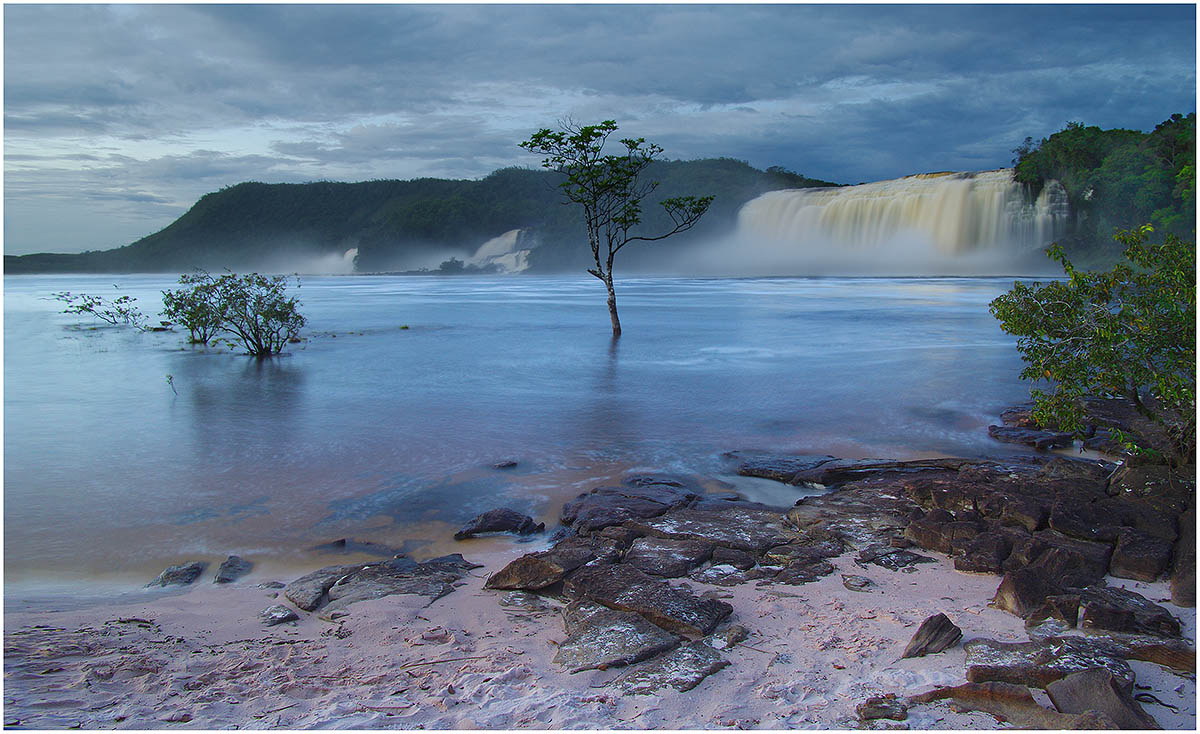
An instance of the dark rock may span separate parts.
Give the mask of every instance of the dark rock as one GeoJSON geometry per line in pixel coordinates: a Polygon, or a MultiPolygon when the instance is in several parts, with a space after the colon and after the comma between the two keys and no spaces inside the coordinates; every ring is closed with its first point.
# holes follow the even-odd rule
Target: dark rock
{"type": "Polygon", "coordinates": [[[841,577],[843,582],[843,586],[849,590],[857,592],[868,592],[877,586],[872,580],[864,576],[843,574],[841,577]]]}
{"type": "Polygon", "coordinates": [[[616,543],[617,547],[623,550],[628,548],[634,541],[643,536],[636,530],[622,526],[607,526],[595,533],[597,537],[610,539],[616,543]]]}
{"type": "Polygon", "coordinates": [[[793,585],[800,585],[816,581],[823,577],[833,573],[837,570],[829,561],[822,559],[794,561],[771,578],[770,583],[793,585]]]}
{"type": "Polygon", "coordinates": [[[1171,601],[1178,606],[1196,607],[1196,519],[1195,510],[1192,509],[1180,516],[1179,520],[1182,531],[1174,549],[1174,558],[1170,578],[1171,601]]]}
{"type": "Polygon", "coordinates": [[[967,544],[962,554],[954,558],[954,568],[959,571],[997,574],[1003,573],[1003,563],[1011,553],[1012,543],[1006,537],[998,533],[989,533],[979,534],[967,544]]]}
{"type": "Polygon", "coordinates": [[[1006,496],[1000,520],[1003,524],[1023,527],[1032,533],[1042,529],[1046,526],[1049,515],[1049,509],[1046,504],[1035,499],[1021,495],[1006,496]]]}
{"type": "MultiPolygon", "coordinates": [[[[1114,657],[1148,662],[1176,670],[1195,673],[1196,668],[1196,650],[1183,640],[1163,638],[1150,635],[1092,632],[1085,637],[1088,644],[1114,657]]],[[[1057,643],[1066,638],[1061,634],[1066,631],[1066,625],[1056,621],[1049,621],[1028,629],[1030,640],[1046,643],[1057,643]]]]}
{"type": "Polygon", "coordinates": [[[839,459],[821,464],[813,468],[797,472],[790,482],[794,484],[814,484],[824,486],[833,486],[853,481],[858,481],[891,475],[898,477],[923,473],[933,473],[956,472],[970,461],[962,459],[936,458],[907,461],[875,460],[849,460],[839,459]]]}
{"type": "Polygon", "coordinates": [[[327,592],[340,578],[363,568],[368,564],[354,564],[350,565],[325,567],[304,576],[288,584],[284,589],[284,596],[302,610],[309,611],[316,609],[327,592]]]}
{"type": "Polygon", "coordinates": [[[856,563],[863,565],[869,563],[894,571],[910,567],[919,563],[935,563],[936,559],[906,550],[889,546],[875,545],[864,549],[857,554],[856,563]]]}
{"type": "Polygon", "coordinates": [[[696,493],[666,484],[648,484],[643,486],[600,487],[580,495],[564,505],[561,514],[561,522],[581,530],[597,530],[608,525],[617,525],[627,520],[656,517],[670,510],[687,505],[698,497],[696,493]]]}
{"type": "Polygon", "coordinates": [[[987,639],[972,639],[963,644],[966,654],[967,680],[973,683],[996,681],[1042,688],[1054,681],[1076,672],[1093,668],[1102,668],[1111,673],[1127,690],[1131,689],[1135,678],[1133,671],[1123,658],[1113,655],[1107,648],[1090,643],[1086,638],[1072,637],[1061,637],[1052,642],[1005,643],[987,639]]]}
{"type": "Polygon", "coordinates": [[[745,571],[739,570],[730,565],[720,564],[714,564],[707,567],[696,569],[689,574],[689,578],[700,583],[722,586],[738,586],[756,578],[762,578],[761,574],[752,578],[753,571],[745,571]]]}
{"type": "Polygon", "coordinates": [[[1047,597],[1059,594],[1062,589],[1054,578],[1048,576],[1043,570],[1031,567],[1024,567],[1008,572],[1004,577],[991,602],[991,606],[1011,613],[1024,619],[1040,608],[1047,597]]]}
{"type": "Polygon", "coordinates": [[[503,460],[497,462],[493,464],[493,468],[498,469],[509,469],[514,468],[518,466],[518,462],[514,460],[503,460]]]}
{"type": "Polygon", "coordinates": [[[814,543],[807,543],[799,542],[781,545],[770,548],[763,555],[763,562],[767,564],[786,566],[791,565],[808,565],[818,561],[839,556],[844,549],[841,543],[836,541],[826,541],[814,543]]]}
{"type": "Polygon", "coordinates": [[[214,583],[231,583],[245,575],[253,568],[253,564],[236,555],[230,555],[219,567],[214,578],[214,583]]]}
{"type": "Polygon", "coordinates": [[[1127,633],[1156,635],[1162,637],[1179,637],[1181,633],[1180,622],[1163,607],[1150,601],[1138,593],[1121,588],[1092,586],[1080,591],[1082,612],[1081,627],[1087,629],[1099,629],[1127,633]]]}
{"type": "Polygon", "coordinates": [[[993,426],[988,426],[988,434],[994,439],[1001,442],[1025,445],[1041,450],[1047,450],[1053,448],[1063,448],[1071,446],[1073,442],[1073,434],[1005,426],[993,426]]]}
{"type": "Polygon", "coordinates": [[[621,678],[620,686],[626,694],[647,695],[669,686],[681,692],[690,690],[698,685],[703,679],[729,665],[729,661],[720,656],[713,648],[698,639],[643,665],[621,678]]]}
{"type": "Polygon", "coordinates": [[[1064,714],[1047,709],[1037,704],[1028,688],[1022,685],[999,682],[982,682],[940,688],[908,697],[910,705],[950,699],[966,709],[986,712],[1021,729],[1116,729],[1115,723],[1094,712],[1081,715],[1064,714]]]}
{"type": "Polygon", "coordinates": [[[1154,581],[1167,570],[1171,558],[1172,546],[1170,542],[1131,528],[1123,528],[1120,533],[1110,561],[1110,572],[1114,577],[1150,581],[1154,581]]]}
{"type": "Polygon", "coordinates": [[[1054,480],[1069,480],[1073,483],[1085,486],[1089,485],[1102,486],[1117,465],[1108,462],[1055,456],[1045,463],[1038,472],[1038,476],[1043,479],[1054,480]]]}
{"type": "Polygon", "coordinates": [[[359,553],[388,558],[404,555],[402,549],[371,541],[366,541],[349,538],[342,538],[315,546],[311,550],[326,553],[355,554],[359,553]]]}
{"type": "Polygon", "coordinates": [[[759,553],[773,546],[787,543],[794,536],[784,528],[781,515],[777,512],[734,505],[722,511],[688,508],[675,511],[665,515],[648,519],[627,521],[626,526],[648,535],[663,538],[699,540],[734,549],[759,553]]]}
{"type": "Polygon", "coordinates": [[[598,558],[598,552],[595,548],[582,543],[570,545],[563,543],[550,550],[527,554],[511,562],[502,569],[488,578],[484,588],[515,590],[536,590],[544,588],[562,580],[570,572],[598,558]]]}
{"type": "Polygon", "coordinates": [[[1108,670],[1101,669],[1091,669],[1077,672],[1048,684],[1045,689],[1052,702],[1059,711],[1070,714],[1081,714],[1087,711],[1096,711],[1101,713],[1123,730],[1141,730],[1162,728],[1133,698],[1129,691],[1116,681],[1108,670]]]}
{"type": "Polygon", "coordinates": [[[193,561],[187,563],[166,568],[157,578],[150,582],[147,586],[189,585],[201,575],[208,564],[201,561],[193,561]]]}
{"type": "MultiPolygon", "coordinates": [[[[423,569],[449,572],[464,575],[471,570],[483,567],[483,564],[474,563],[467,560],[459,553],[455,553],[429,559],[418,564],[423,569]]],[[[389,563],[395,565],[400,559],[395,559],[389,563]]]]}
{"type": "Polygon", "coordinates": [[[1056,502],[1051,509],[1048,523],[1049,527],[1065,535],[1091,541],[1114,542],[1120,532],[1120,528],[1112,514],[1099,504],[1087,502],[1081,502],[1076,498],[1067,498],[1056,502]]]}
{"type": "Polygon", "coordinates": [[[445,557],[417,564],[409,559],[398,559],[365,566],[338,579],[327,591],[331,608],[341,609],[355,602],[370,600],[397,594],[412,594],[427,597],[432,601],[453,592],[455,583],[465,577],[467,569],[453,558],[445,557]]]}
{"type": "Polygon", "coordinates": [[[619,611],[585,602],[573,604],[564,611],[564,623],[569,638],[559,645],[553,662],[564,667],[571,673],[577,673],[585,670],[627,665],[644,660],[676,647],[679,643],[679,638],[663,630],[639,615],[631,612],[619,611]]]}
{"type": "Polygon", "coordinates": [[[952,623],[945,614],[939,613],[924,620],[905,649],[902,658],[920,657],[929,654],[935,654],[950,648],[962,638],[962,630],[952,623]]]}
{"type": "Polygon", "coordinates": [[[455,540],[462,540],[479,534],[495,532],[511,532],[523,535],[544,531],[544,523],[535,523],[532,518],[509,508],[496,508],[478,515],[454,535],[455,540]]]}
{"type": "Polygon", "coordinates": [[[1111,559],[1112,549],[1111,545],[1070,538],[1051,530],[1044,530],[1033,534],[1031,538],[1047,547],[1067,551],[1068,555],[1059,554],[1035,558],[1034,562],[1053,569],[1056,573],[1072,575],[1071,583],[1075,583],[1075,578],[1101,579],[1107,574],[1111,559]]]}
{"type": "Polygon", "coordinates": [[[1047,620],[1059,620],[1066,626],[1072,628],[1077,625],[1079,614],[1080,598],[1078,594],[1048,595],[1041,606],[1026,617],[1026,626],[1038,625],[1047,620]]]}
{"type": "Polygon", "coordinates": [[[1000,419],[1003,425],[1016,428],[1037,429],[1041,428],[1033,417],[1032,412],[1032,405],[1025,405],[1021,406],[1015,406],[1005,410],[1000,413],[1000,419]]]}
{"type": "Polygon", "coordinates": [[[831,456],[801,455],[803,456],[768,456],[752,458],[742,462],[739,466],[737,471],[739,475],[764,478],[790,484],[797,484],[792,481],[797,473],[810,470],[835,459],[831,456]]]}
{"type": "Polygon", "coordinates": [[[717,546],[712,553],[711,560],[713,565],[728,565],[740,570],[748,570],[756,565],[756,560],[753,555],[745,551],[717,546]]]}
{"type": "Polygon", "coordinates": [[[300,619],[294,610],[282,605],[274,605],[260,612],[259,616],[265,626],[272,626],[300,619]]]}
{"type": "Polygon", "coordinates": [[[623,562],[633,566],[646,573],[657,576],[670,578],[683,576],[706,561],[711,555],[714,547],[712,543],[697,540],[644,537],[634,541],[624,556],[623,562]]]}
{"type": "Polygon", "coordinates": [[[670,631],[701,635],[708,634],[718,623],[732,612],[732,607],[724,602],[700,598],[684,590],[675,588],[666,582],[653,578],[630,566],[619,564],[591,566],[580,569],[570,576],[565,583],[567,593],[578,598],[585,598],[617,610],[636,612],[661,627],[670,631]]]}
{"type": "Polygon", "coordinates": [[[957,547],[966,547],[981,531],[984,525],[976,521],[963,521],[957,520],[945,521],[941,519],[950,513],[940,510],[934,510],[921,519],[910,522],[905,530],[904,537],[918,546],[928,550],[949,554],[957,547]]]}
{"type": "Polygon", "coordinates": [[[908,707],[904,701],[896,698],[893,693],[885,696],[871,697],[856,707],[856,712],[859,719],[863,721],[878,719],[890,719],[900,721],[907,719],[908,707]]]}

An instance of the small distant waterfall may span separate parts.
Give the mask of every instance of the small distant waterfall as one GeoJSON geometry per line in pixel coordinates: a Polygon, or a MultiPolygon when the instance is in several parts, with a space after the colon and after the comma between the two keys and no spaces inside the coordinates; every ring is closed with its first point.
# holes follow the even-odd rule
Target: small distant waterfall
{"type": "Polygon", "coordinates": [[[1031,201],[1025,187],[1013,181],[1011,169],[968,173],[935,173],[840,188],[786,190],[769,192],[745,204],[739,215],[739,233],[754,238],[764,238],[801,249],[886,250],[894,246],[925,249],[925,253],[944,257],[985,253],[1024,253],[1042,248],[1064,233],[1069,220],[1066,192],[1058,182],[1049,181],[1035,201],[1031,201]]]}

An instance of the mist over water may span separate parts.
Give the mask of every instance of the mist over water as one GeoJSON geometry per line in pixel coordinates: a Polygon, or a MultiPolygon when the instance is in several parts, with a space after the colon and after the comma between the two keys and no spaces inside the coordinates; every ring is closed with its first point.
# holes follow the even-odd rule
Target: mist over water
{"type": "Polygon", "coordinates": [[[727,451],[741,449],[828,453],[855,458],[1001,454],[1011,449],[986,437],[1000,410],[1027,397],[1013,340],[1000,331],[986,304],[1012,285],[1008,278],[620,278],[617,285],[625,336],[613,345],[601,286],[582,273],[571,277],[308,277],[300,292],[308,340],[283,357],[261,362],[220,349],[183,346],[181,335],[98,328],[60,312],[54,291],[103,293],[117,283],[151,314],[170,276],[7,276],[4,291],[5,587],[51,579],[121,579],[137,588],[171,563],[237,553],[264,564],[292,562],[312,568],[345,561],[303,555],[314,546],[345,536],[424,553],[464,551],[449,536],[476,513],[507,505],[554,525],[561,502],[632,469],[698,473],[738,484],[727,451]],[[491,468],[506,458],[520,462],[514,471],[491,468]]]}
{"type": "Polygon", "coordinates": [[[773,191],[752,200],[741,208],[736,235],[723,240],[708,242],[687,252],[689,272],[712,275],[987,275],[1052,272],[1042,251],[1064,232],[1069,220],[1065,190],[1056,182],[1049,182],[1034,201],[1025,188],[1013,181],[1011,169],[984,172],[925,174],[849,187],[773,191]]]}

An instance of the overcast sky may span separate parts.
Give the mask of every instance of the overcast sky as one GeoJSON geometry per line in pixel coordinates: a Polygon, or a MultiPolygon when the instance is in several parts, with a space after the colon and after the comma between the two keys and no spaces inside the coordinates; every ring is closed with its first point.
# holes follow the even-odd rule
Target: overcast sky
{"type": "Polygon", "coordinates": [[[13,5],[4,5],[4,251],[9,254],[43,251],[68,252],[121,246],[168,225],[206,192],[243,181],[290,182],[424,177],[478,178],[503,165],[537,166],[538,160],[515,146],[532,132],[567,116],[585,123],[615,118],[625,133],[659,142],[669,158],[735,157],[761,168],[776,164],[815,177],[849,184],[935,170],[976,170],[1006,166],[1025,135],[1041,138],[1076,120],[1095,125],[1149,130],[1172,113],[1196,109],[1195,6],[1107,6],[395,5],[13,5]]]}

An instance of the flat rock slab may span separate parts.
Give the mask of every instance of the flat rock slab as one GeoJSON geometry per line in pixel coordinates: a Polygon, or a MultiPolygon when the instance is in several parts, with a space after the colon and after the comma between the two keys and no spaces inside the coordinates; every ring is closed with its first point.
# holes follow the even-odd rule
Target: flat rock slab
{"type": "Polygon", "coordinates": [[[585,598],[614,609],[637,613],[664,629],[687,634],[704,635],[712,631],[720,621],[732,613],[732,606],[721,601],[700,598],[689,592],[672,587],[669,583],[654,578],[627,564],[587,566],[577,571],[564,582],[567,593],[578,598],[585,598]]]}
{"type": "Polygon", "coordinates": [[[250,572],[254,564],[236,555],[230,555],[219,567],[214,578],[214,583],[231,583],[250,572]]]}
{"type": "Polygon", "coordinates": [[[624,563],[631,565],[648,574],[669,578],[679,577],[683,576],[709,559],[715,546],[710,542],[698,540],[645,537],[633,541],[623,559],[624,563]]]}
{"type": "Polygon", "coordinates": [[[283,592],[284,596],[300,609],[307,611],[313,611],[320,604],[326,593],[338,580],[347,575],[374,564],[354,564],[348,565],[325,567],[304,576],[286,585],[283,592]]]}
{"type": "Polygon", "coordinates": [[[856,557],[856,563],[862,566],[869,563],[894,571],[911,567],[919,563],[935,563],[937,559],[927,556],[921,555],[905,549],[881,545],[874,545],[860,551],[856,557]]]}
{"type": "Polygon", "coordinates": [[[1081,714],[1087,711],[1097,711],[1113,721],[1120,730],[1132,730],[1161,729],[1156,720],[1146,712],[1106,669],[1090,669],[1071,674],[1046,686],[1046,692],[1057,709],[1067,714],[1081,714]]]}
{"type": "Polygon", "coordinates": [[[189,563],[168,567],[156,578],[146,586],[188,585],[201,575],[208,564],[201,561],[193,561],[189,563]]]}
{"type": "Polygon", "coordinates": [[[564,504],[559,521],[583,531],[597,530],[606,526],[617,525],[627,520],[655,517],[675,508],[683,507],[698,498],[698,494],[683,487],[666,484],[634,482],[630,485],[598,487],[564,504]]]}
{"type": "MultiPolygon", "coordinates": [[[[1195,673],[1196,669],[1196,650],[1182,639],[1165,639],[1156,636],[1118,633],[1104,634],[1089,632],[1085,638],[1090,645],[1110,655],[1128,660],[1138,660],[1152,663],[1176,670],[1195,673]]],[[[1062,633],[1066,632],[1065,625],[1050,622],[1028,629],[1031,640],[1047,643],[1058,643],[1065,638],[1062,633]]]]}
{"type": "Polygon", "coordinates": [[[450,556],[421,563],[417,563],[408,558],[395,559],[366,567],[341,577],[327,591],[332,608],[343,608],[353,603],[398,594],[410,594],[427,597],[432,601],[453,592],[454,584],[463,578],[471,564],[461,564],[450,556]]]}
{"type": "Polygon", "coordinates": [[[962,630],[958,627],[942,612],[927,618],[920,626],[907,646],[902,656],[904,658],[919,657],[929,654],[935,654],[950,648],[962,638],[962,630]]]}
{"type": "Polygon", "coordinates": [[[508,508],[496,508],[478,515],[453,535],[456,540],[461,540],[485,533],[508,532],[526,535],[543,531],[545,527],[543,523],[535,523],[531,517],[508,508]]]}
{"type": "Polygon", "coordinates": [[[563,613],[569,639],[560,644],[553,662],[564,667],[572,674],[586,670],[628,665],[644,660],[672,649],[679,644],[679,638],[665,631],[636,613],[599,607],[586,614],[580,614],[576,605],[563,613]]]}
{"type": "Polygon", "coordinates": [[[966,654],[967,680],[973,683],[992,681],[1042,688],[1054,681],[1076,672],[1093,668],[1104,668],[1127,689],[1132,687],[1135,676],[1127,661],[1114,655],[1105,647],[1092,644],[1085,638],[1063,637],[1050,642],[1005,643],[987,639],[973,639],[963,644],[966,654]]]}
{"type": "Polygon", "coordinates": [[[952,700],[964,708],[986,712],[1021,729],[1061,730],[1066,729],[1117,729],[1116,725],[1101,714],[1094,712],[1079,715],[1065,714],[1042,707],[1034,699],[1029,689],[1024,686],[999,682],[985,682],[938,688],[908,697],[910,705],[929,703],[941,700],[952,700]]]}
{"type": "Polygon", "coordinates": [[[626,526],[650,536],[673,539],[703,541],[710,542],[718,546],[756,553],[760,553],[774,546],[785,544],[795,537],[794,533],[784,527],[782,514],[768,510],[741,506],[736,503],[730,503],[730,508],[721,510],[681,509],[655,518],[627,521],[626,526]]]}
{"type": "Polygon", "coordinates": [[[1155,635],[1163,637],[1179,638],[1181,631],[1180,622],[1165,608],[1150,601],[1138,593],[1121,588],[1092,586],[1080,591],[1080,606],[1082,610],[1080,626],[1086,629],[1098,629],[1126,633],[1155,635]]]}
{"type": "Polygon", "coordinates": [[[697,640],[655,659],[622,677],[620,686],[625,693],[647,695],[670,686],[682,692],[696,687],[703,679],[731,664],[703,641],[697,640]]]}
{"type": "Polygon", "coordinates": [[[790,484],[796,484],[792,480],[798,473],[812,470],[835,459],[835,457],[824,455],[782,455],[780,456],[760,456],[747,459],[740,464],[737,470],[738,475],[764,478],[790,484]]]}
{"type": "MultiPolygon", "coordinates": [[[[563,580],[568,573],[607,554],[611,547],[592,540],[569,536],[550,550],[527,554],[509,563],[485,582],[485,588],[511,590],[539,590],[563,580]]],[[[620,557],[618,552],[613,557],[620,557]]]]}
{"type": "Polygon", "coordinates": [[[1071,433],[1066,433],[1008,426],[997,426],[993,425],[988,427],[988,434],[995,440],[1002,442],[1029,446],[1041,450],[1047,450],[1053,448],[1064,448],[1072,445],[1073,437],[1071,433]]]}

